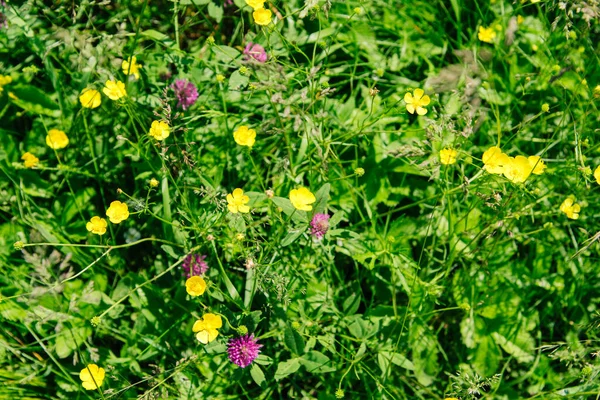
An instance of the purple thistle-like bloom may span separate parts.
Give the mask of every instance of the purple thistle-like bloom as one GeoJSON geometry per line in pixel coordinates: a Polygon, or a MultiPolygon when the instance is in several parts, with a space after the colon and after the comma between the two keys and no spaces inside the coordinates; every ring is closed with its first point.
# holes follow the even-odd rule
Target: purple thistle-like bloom
{"type": "Polygon", "coordinates": [[[206,257],[206,255],[194,254],[189,254],[184,260],[182,264],[182,268],[184,271],[186,279],[192,276],[200,276],[204,274],[208,269],[208,264],[204,260],[206,257]]]}
{"type": "Polygon", "coordinates": [[[178,100],[177,106],[185,110],[186,110],[195,103],[198,97],[198,91],[196,86],[192,82],[185,80],[178,79],[171,86],[172,90],[173,89],[178,100]]]}
{"type": "Polygon", "coordinates": [[[265,50],[261,45],[249,42],[246,46],[243,52],[244,56],[245,56],[245,60],[249,60],[253,59],[260,63],[264,63],[268,60],[268,56],[265,50]]]}
{"type": "Polygon", "coordinates": [[[327,214],[316,213],[313,217],[310,223],[311,227],[311,233],[315,238],[319,240],[323,238],[329,228],[329,220],[330,216],[327,214]]]}
{"type": "Polygon", "coordinates": [[[236,338],[230,339],[227,346],[228,348],[228,354],[230,361],[242,368],[244,368],[251,364],[258,356],[260,352],[261,344],[258,344],[257,340],[252,333],[251,335],[246,335],[236,338]]]}

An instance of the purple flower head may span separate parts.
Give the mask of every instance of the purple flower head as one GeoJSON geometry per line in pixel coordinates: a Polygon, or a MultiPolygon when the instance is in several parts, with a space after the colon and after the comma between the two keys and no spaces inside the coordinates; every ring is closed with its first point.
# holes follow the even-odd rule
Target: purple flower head
{"type": "Polygon", "coordinates": [[[315,238],[319,240],[323,238],[329,228],[329,220],[330,216],[328,214],[316,213],[313,217],[310,223],[311,227],[311,233],[315,238]]]}
{"type": "Polygon", "coordinates": [[[268,56],[265,50],[261,45],[249,42],[246,46],[243,52],[246,61],[253,59],[260,63],[264,63],[268,60],[268,56]]]}
{"type": "Polygon", "coordinates": [[[185,80],[179,80],[175,81],[171,86],[172,90],[173,89],[178,100],[177,106],[185,110],[186,110],[195,103],[198,97],[198,91],[196,86],[192,82],[185,80]]]}
{"type": "Polygon", "coordinates": [[[244,368],[251,364],[258,356],[262,347],[252,333],[251,335],[244,335],[237,338],[230,339],[227,346],[228,348],[228,354],[230,361],[242,368],[244,368]]]}
{"type": "Polygon", "coordinates": [[[184,271],[186,279],[192,276],[200,276],[207,272],[208,266],[204,260],[206,257],[206,255],[193,254],[189,254],[184,260],[182,264],[182,268],[184,271]]]}

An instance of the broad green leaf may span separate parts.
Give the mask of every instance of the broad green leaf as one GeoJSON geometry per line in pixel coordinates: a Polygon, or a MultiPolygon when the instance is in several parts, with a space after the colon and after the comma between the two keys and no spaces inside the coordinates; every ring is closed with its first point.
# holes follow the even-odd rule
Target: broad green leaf
{"type": "Polygon", "coordinates": [[[275,374],[275,380],[280,380],[295,372],[300,368],[300,364],[298,358],[294,358],[284,362],[279,363],[275,374]]]}
{"type": "Polygon", "coordinates": [[[41,114],[57,118],[60,117],[61,113],[58,104],[51,99],[45,92],[33,86],[27,85],[19,85],[5,89],[14,95],[9,97],[11,97],[11,101],[16,105],[33,114],[41,114]]]}
{"type": "Polygon", "coordinates": [[[284,342],[287,348],[294,354],[299,355],[303,353],[305,344],[304,340],[300,334],[294,329],[290,325],[286,325],[284,329],[284,342]]]}
{"type": "Polygon", "coordinates": [[[329,199],[329,194],[331,186],[329,183],[325,183],[316,193],[315,196],[317,200],[313,208],[313,213],[323,213],[326,211],[327,203],[329,199]]]}
{"type": "Polygon", "coordinates": [[[266,381],[265,376],[262,370],[258,364],[254,363],[253,362],[250,372],[251,376],[256,384],[261,387],[266,381]]]}
{"type": "Polygon", "coordinates": [[[315,373],[324,373],[336,371],[336,367],[332,366],[329,357],[318,351],[312,351],[308,352],[299,359],[300,363],[306,368],[308,372],[315,373]]]}
{"type": "Polygon", "coordinates": [[[291,244],[297,240],[302,234],[305,230],[305,226],[304,229],[291,229],[283,239],[281,242],[281,247],[285,247],[291,244]]]}
{"type": "Polygon", "coordinates": [[[217,23],[220,23],[222,19],[224,13],[223,8],[222,6],[219,6],[212,2],[211,1],[208,5],[208,12],[209,16],[215,19],[217,23]]]}
{"type": "Polygon", "coordinates": [[[396,352],[380,351],[379,355],[389,362],[393,363],[393,364],[408,370],[414,370],[414,364],[408,359],[402,355],[396,352]]]}

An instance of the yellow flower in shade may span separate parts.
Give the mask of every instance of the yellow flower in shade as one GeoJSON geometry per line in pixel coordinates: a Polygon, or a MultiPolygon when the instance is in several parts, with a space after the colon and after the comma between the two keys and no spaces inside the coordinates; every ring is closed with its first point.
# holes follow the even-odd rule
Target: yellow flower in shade
{"type": "Polygon", "coordinates": [[[156,120],[152,122],[150,130],[149,135],[153,137],[157,140],[161,141],[167,138],[170,134],[170,128],[167,122],[156,120]]]}
{"type": "Polygon", "coordinates": [[[85,88],[82,92],[79,98],[81,105],[85,108],[89,108],[91,109],[99,107],[101,103],[101,97],[100,93],[96,90],[91,88],[85,88]]]}
{"type": "Polygon", "coordinates": [[[153,178],[149,181],[149,183],[150,187],[155,188],[159,186],[159,181],[157,179],[153,178]]]}
{"type": "Polygon", "coordinates": [[[141,65],[137,63],[137,60],[135,56],[134,56],[126,60],[123,60],[122,65],[121,65],[123,73],[126,75],[134,75],[136,80],[140,78],[139,70],[142,66],[141,65]]]}
{"type": "Polygon", "coordinates": [[[95,364],[89,364],[85,368],[81,370],[79,376],[82,382],[82,386],[87,390],[95,390],[101,386],[105,377],[105,370],[99,367],[95,364]]]}
{"type": "Polygon", "coordinates": [[[570,196],[564,200],[560,207],[560,211],[566,214],[567,217],[571,219],[575,219],[575,220],[579,218],[579,213],[581,208],[579,204],[575,203],[574,198],[570,196]]]}
{"type": "Polygon", "coordinates": [[[0,87],[4,86],[12,82],[12,77],[7,75],[0,75],[0,87]]]}
{"type": "Polygon", "coordinates": [[[254,11],[253,14],[254,21],[256,24],[265,26],[271,23],[272,13],[270,10],[262,8],[261,8],[254,11]]]}
{"type": "Polygon", "coordinates": [[[479,40],[488,43],[492,43],[494,38],[496,37],[496,33],[492,27],[490,27],[486,28],[481,26],[479,27],[478,36],[479,40]]]}
{"type": "Polygon", "coordinates": [[[50,129],[46,137],[46,143],[50,148],[55,149],[60,149],[64,148],[69,144],[69,140],[67,136],[63,131],[56,129],[50,129]]]}
{"type": "Polygon", "coordinates": [[[227,195],[226,199],[228,203],[227,207],[228,207],[229,211],[233,213],[248,213],[250,210],[249,206],[244,205],[249,202],[249,197],[243,194],[243,190],[237,187],[232,193],[227,195]]]}
{"type": "Polygon", "coordinates": [[[600,185],[600,166],[599,166],[595,169],[594,173],[594,177],[599,185],[600,185]]]}
{"type": "Polygon", "coordinates": [[[457,157],[457,151],[453,149],[447,148],[446,149],[442,149],[439,153],[440,162],[441,164],[448,165],[456,163],[457,157]]]}
{"type": "Polygon", "coordinates": [[[222,321],[221,316],[210,313],[208,313],[203,315],[202,319],[196,321],[193,326],[192,330],[196,333],[197,340],[204,344],[209,343],[216,339],[218,335],[218,331],[222,326],[222,321]]]}
{"type": "Polygon", "coordinates": [[[263,0],[245,0],[246,4],[250,6],[255,10],[257,10],[263,8],[264,6],[265,1],[263,0]]]}
{"type": "Polygon", "coordinates": [[[94,234],[101,235],[105,234],[107,229],[107,221],[103,218],[96,216],[95,216],[91,218],[91,219],[86,225],[86,229],[90,232],[94,234]]]}
{"type": "Polygon", "coordinates": [[[547,167],[547,166],[539,156],[529,156],[528,159],[532,171],[530,172],[536,175],[542,175],[547,167]]]}
{"type": "Polygon", "coordinates": [[[205,292],[206,288],[206,282],[202,277],[194,275],[187,279],[185,284],[187,293],[191,296],[196,297],[201,295],[205,292]]]}
{"type": "Polygon", "coordinates": [[[242,146],[246,146],[251,147],[255,144],[256,132],[254,129],[249,129],[246,125],[238,127],[234,132],[233,135],[236,143],[242,146]]]}
{"type": "Polygon", "coordinates": [[[120,81],[116,81],[107,80],[103,89],[103,93],[112,100],[115,101],[127,96],[127,95],[124,83],[120,81]]]}
{"type": "Polygon", "coordinates": [[[300,187],[299,189],[294,189],[290,191],[289,197],[292,204],[296,209],[303,211],[311,211],[313,207],[309,204],[316,202],[316,198],[314,194],[308,189],[304,187],[300,187]]]}
{"type": "Polygon", "coordinates": [[[23,160],[25,168],[32,168],[36,166],[39,162],[39,160],[36,156],[29,152],[25,152],[21,158],[23,160]]]}
{"type": "Polygon", "coordinates": [[[424,95],[424,91],[419,88],[414,90],[413,94],[409,93],[411,92],[405,94],[404,99],[408,112],[412,114],[416,111],[418,115],[424,115],[427,113],[427,109],[423,108],[430,103],[430,98],[428,95],[424,95]]]}
{"type": "Polygon", "coordinates": [[[111,223],[117,224],[125,220],[129,217],[128,205],[119,201],[112,201],[106,213],[107,217],[108,216],[111,223]]]}
{"type": "Polygon", "coordinates": [[[523,183],[530,175],[532,171],[532,167],[527,158],[523,156],[518,156],[514,157],[509,157],[508,162],[504,167],[503,172],[504,176],[509,180],[515,183],[523,183]]]}

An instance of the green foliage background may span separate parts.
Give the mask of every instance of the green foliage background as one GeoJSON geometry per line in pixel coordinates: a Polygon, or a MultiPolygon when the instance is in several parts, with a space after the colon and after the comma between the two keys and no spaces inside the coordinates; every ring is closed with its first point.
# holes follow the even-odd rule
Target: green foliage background
{"type": "Polygon", "coordinates": [[[0,93],[0,396],[9,398],[318,398],[444,399],[599,398],[598,355],[599,288],[597,226],[599,187],[591,173],[600,164],[599,105],[600,5],[597,1],[350,1],[296,0],[267,2],[278,22],[267,27],[256,26],[244,0],[114,1],[32,1],[11,1],[1,8],[9,23],[0,29],[0,73],[14,78],[0,93]],[[510,155],[541,155],[549,169],[519,185],[482,171],[481,153],[496,144],[510,155]],[[238,336],[243,325],[265,345],[253,366],[242,369],[227,361],[226,339],[238,336]],[[189,253],[208,255],[207,292],[197,299],[187,296],[180,264],[189,253]],[[125,81],[128,95],[123,104],[104,97],[100,108],[83,110],[77,98],[85,87],[100,89],[112,78],[125,81]],[[112,200],[127,202],[132,216],[99,237],[84,228],[91,216],[103,216],[112,200]],[[191,325],[206,312],[221,314],[226,321],[217,340],[205,346],[195,340],[191,325]],[[179,111],[169,86],[176,77],[195,82],[201,96],[188,111],[179,111]],[[423,88],[433,98],[426,116],[408,115],[403,98],[413,88],[423,88]],[[99,391],[84,391],[77,374],[90,362],[106,368],[107,376],[99,391]],[[296,212],[287,198],[291,188],[308,186],[317,198],[313,212],[296,212]],[[239,187],[251,197],[252,214],[229,214],[224,196],[239,187]],[[331,214],[329,233],[320,242],[312,239],[308,223],[316,211],[331,214]],[[231,132],[242,124],[258,130],[257,141],[251,151],[236,145],[231,132]],[[146,134],[153,119],[169,119],[174,132],[160,144],[146,134]],[[248,41],[262,44],[270,56],[266,64],[248,62],[241,54],[248,41]],[[71,143],[56,152],[44,144],[48,129],[64,129],[71,143]],[[126,79],[120,62],[133,54],[143,66],[140,80],[126,79]],[[579,220],[569,220],[558,208],[569,194],[583,207],[579,220]],[[439,163],[440,148],[458,149],[458,163],[446,166],[439,163]],[[478,27],[494,27],[498,34],[491,45],[477,39],[478,27]],[[25,169],[20,157],[29,151],[41,159],[35,169],[25,169]],[[160,180],[158,188],[149,187],[151,177],[160,180]]]}

